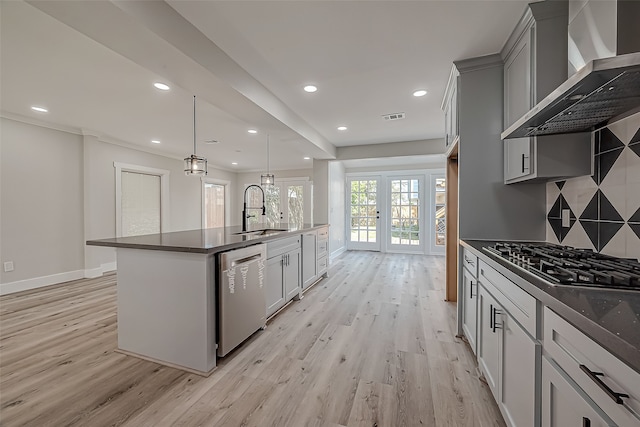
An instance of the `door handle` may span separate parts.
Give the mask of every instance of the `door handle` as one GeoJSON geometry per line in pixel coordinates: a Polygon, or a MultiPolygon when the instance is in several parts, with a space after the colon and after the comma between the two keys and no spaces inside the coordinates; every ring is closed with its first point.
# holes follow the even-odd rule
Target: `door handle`
{"type": "Polygon", "coordinates": [[[585,417],[583,417],[582,427],[591,427],[591,423],[589,418],[585,417]]]}
{"type": "Polygon", "coordinates": [[[470,299],[473,299],[473,288],[474,284],[472,280],[470,282],[470,299]]]}
{"type": "Polygon", "coordinates": [[[492,332],[495,333],[497,328],[498,329],[502,329],[502,325],[498,326],[497,322],[496,321],[496,315],[500,315],[501,311],[491,305],[491,310],[490,321],[492,332]]]}
{"type": "Polygon", "coordinates": [[[522,157],[522,173],[525,173],[525,169],[528,170],[529,170],[529,167],[525,167],[525,159],[529,159],[529,156],[526,156],[523,152],[522,157]]]}
{"type": "Polygon", "coordinates": [[[582,371],[586,373],[589,378],[597,384],[612,400],[618,404],[624,404],[623,398],[629,398],[629,395],[627,394],[615,392],[600,379],[599,376],[604,376],[603,372],[594,372],[589,369],[586,365],[580,364],[579,366],[582,371]]]}

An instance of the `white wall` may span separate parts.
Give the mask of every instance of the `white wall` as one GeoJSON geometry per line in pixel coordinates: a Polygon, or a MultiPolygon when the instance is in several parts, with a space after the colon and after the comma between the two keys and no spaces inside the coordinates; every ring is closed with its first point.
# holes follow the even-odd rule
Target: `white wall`
{"type": "MultiPolygon", "coordinates": [[[[115,250],[111,248],[90,247],[85,245],[85,240],[115,237],[115,174],[114,161],[170,171],[169,224],[167,232],[201,228],[202,210],[202,183],[199,178],[184,176],[182,160],[167,157],[101,141],[93,135],[81,136],[2,118],[1,216],[0,228],[2,261],[14,261],[16,271],[8,273],[0,272],[1,293],[97,275],[115,267],[115,250]],[[27,162],[23,161],[27,156],[33,157],[27,162]]],[[[237,174],[209,168],[209,177],[231,181],[231,219],[239,216],[237,209],[237,174]]]]}
{"type": "Polygon", "coordinates": [[[346,237],[346,212],[345,204],[346,200],[345,193],[346,184],[345,169],[342,162],[337,161],[335,162],[329,162],[329,222],[330,226],[329,231],[329,253],[331,257],[339,256],[346,248],[345,235],[346,237]]]}
{"type": "Polygon", "coordinates": [[[1,159],[0,186],[1,232],[0,239],[2,262],[13,261],[15,270],[11,272],[0,271],[0,283],[14,282],[30,278],[82,270],[84,269],[83,250],[83,225],[82,140],[81,136],[30,125],[1,118],[1,159]]]}

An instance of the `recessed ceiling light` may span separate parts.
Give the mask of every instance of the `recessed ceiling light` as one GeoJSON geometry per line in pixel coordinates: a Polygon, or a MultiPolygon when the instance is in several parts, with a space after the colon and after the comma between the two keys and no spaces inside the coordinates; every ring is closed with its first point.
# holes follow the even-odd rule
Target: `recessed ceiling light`
{"type": "Polygon", "coordinates": [[[309,93],[312,93],[317,91],[317,87],[313,85],[308,85],[304,87],[304,90],[309,93]]]}
{"type": "Polygon", "coordinates": [[[47,113],[48,111],[49,110],[43,107],[37,106],[33,106],[30,108],[34,111],[43,113],[47,113]]]}
{"type": "Polygon", "coordinates": [[[250,129],[249,128],[248,133],[253,134],[257,134],[257,130],[253,129],[250,129]]]}
{"type": "Polygon", "coordinates": [[[302,159],[306,160],[310,160],[310,157],[306,156],[302,159]]]}
{"type": "Polygon", "coordinates": [[[230,164],[234,165],[238,165],[238,163],[237,162],[233,162],[230,164]]]}
{"type": "Polygon", "coordinates": [[[160,144],[162,142],[159,140],[151,140],[152,143],[156,144],[160,144]]]}
{"type": "Polygon", "coordinates": [[[155,84],[154,82],[154,87],[155,87],[160,90],[167,91],[171,88],[169,86],[165,84],[160,82],[156,82],[155,84]]]}
{"type": "Polygon", "coordinates": [[[427,94],[427,91],[425,90],[418,90],[413,93],[413,96],[417,97],[421,97],[427,94]]]}
{"type": "Polygon", "coordinates": [[[347,127],[345,126],[339,126],[337,129],[341,131],[343,131],[347,130],[347,127]]]}

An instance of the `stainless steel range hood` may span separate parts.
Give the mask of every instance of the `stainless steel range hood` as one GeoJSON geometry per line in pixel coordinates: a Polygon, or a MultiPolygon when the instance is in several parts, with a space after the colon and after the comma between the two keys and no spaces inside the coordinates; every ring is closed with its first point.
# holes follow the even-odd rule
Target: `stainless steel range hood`
{"type": "Polygon", "coordinates": [[[640,52],[639,52],[592,61],[562,84],[501,134],[502,139],[517,138],[530,136],[573,133],[588,131],[610,119],[640,106],[640,52]]]}

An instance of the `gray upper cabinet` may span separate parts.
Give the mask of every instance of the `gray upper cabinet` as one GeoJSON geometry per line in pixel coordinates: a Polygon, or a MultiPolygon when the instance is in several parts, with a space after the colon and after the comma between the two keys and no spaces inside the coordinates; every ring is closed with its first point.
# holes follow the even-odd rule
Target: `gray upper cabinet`
{"type": "Polygon", "coordinates": [[[453,66],[451,72],[443,101],[442,108],[445,114],[445,142],[447,147],[451,147],[458,136],[459,138],[459,131],[458,112],[459,104],[458,99],[459,73],[455,66],[453,66]]]}
{"type": "MultiPolygon", "coordinates": [[[[525,114],[539,101],[545,97],[567,79],[567,48],[568,2],[564,1],[531,3],[502,50],[504,65],[504,130],[525,114]]],[[[591,135],[587,133],[567,135],[558,135],[512,139],[504,140],[504,181],[509,184],[523,181],[559,179],[574,176],[590,175],[592,171],[591,161],[592,153],[591,135]]]]}

